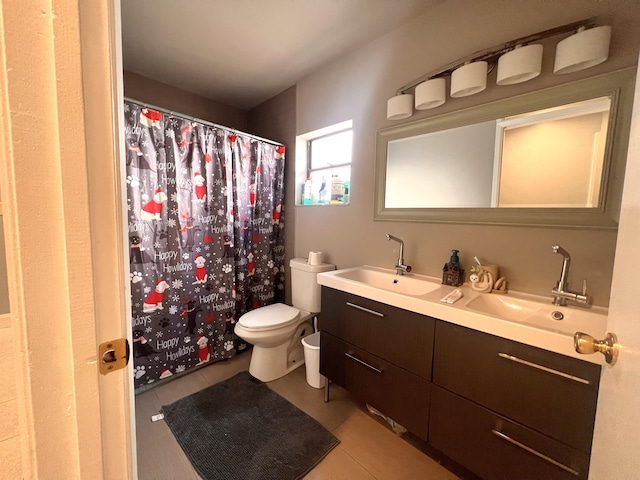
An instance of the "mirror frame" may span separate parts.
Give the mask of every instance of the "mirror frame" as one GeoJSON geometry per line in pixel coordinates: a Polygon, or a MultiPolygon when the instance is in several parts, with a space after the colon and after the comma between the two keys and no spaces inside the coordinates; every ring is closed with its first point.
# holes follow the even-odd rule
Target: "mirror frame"
{"type": "Polygon", "coordinates": [[[376,147],[374,220],[381,221],[482,224],[498,225],[606,229],[617,229],[629,137],[635,81],[635,67],[548,88],[497,101],[431,117],[381,130],[376,135],[376,147]],[[611,108],[603,169],[598,208],[385,208],[385,191],[387,163],[387,144],[391,141],[523,113],[581,101],[611,95],[611,108]]]}

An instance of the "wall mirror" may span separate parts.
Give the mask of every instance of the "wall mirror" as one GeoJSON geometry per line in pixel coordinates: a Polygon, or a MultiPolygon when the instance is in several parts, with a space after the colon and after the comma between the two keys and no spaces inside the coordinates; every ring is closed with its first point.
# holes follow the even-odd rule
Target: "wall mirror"
{"type": "Polygon", "coordinates": [[[611,73],[393,127],[378,132],[376,159],[375,220],[383,220],[604,228],[616,229],[617,225],[628,139],[635,73],[633,68],[611,73]]]}

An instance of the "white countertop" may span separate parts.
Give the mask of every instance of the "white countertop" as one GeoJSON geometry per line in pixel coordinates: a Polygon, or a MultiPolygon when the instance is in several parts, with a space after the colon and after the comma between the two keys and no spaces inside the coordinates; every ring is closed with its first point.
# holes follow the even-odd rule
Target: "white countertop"
{"type": "MultiPolygon", "coordinates": [[[[396,276],[395,271],[378,267],[362,266],[317,274],[317,280],[319,284],[386,304],[432,317],[458,325],[596,364],[604,364],[604,358],[602,354],[583,355],[576,352],[573,345],[573,336],[576,331],[581,331],[600,339],[605,337],[608,310],[602,307],[556,306],[551,303],[551,295],[544,297],[515,292],[500,295],[492,293],[480,293],[473,290],[466,284],[460,287],[442,286],[439,278],[410,274],[403,276],[396,276]],[[507,303],[520,304],[538,309],[535,315],[524,315],[517,320],[508,320],[473,309],[468,304],[482,295],[493,297],[503,297],[507,303]],[[417,295],[392,291],[394,287],[388,288],[370,285],[364,281],[358,281],[358,270],[385,278],[388,274],[394,283],[406,281],[416,284],[429,281],[428,293],[417,295]],[[461,289],[465,295],[453,305],[442,303],[440,299],[457,288],[461,289]],[[561,320],[553,320],[549,314],[553,311],[560,311],[565,317],[561,320]]],[[[479,299],[484,302],[502,303],[498,298],[479,299]]]]}

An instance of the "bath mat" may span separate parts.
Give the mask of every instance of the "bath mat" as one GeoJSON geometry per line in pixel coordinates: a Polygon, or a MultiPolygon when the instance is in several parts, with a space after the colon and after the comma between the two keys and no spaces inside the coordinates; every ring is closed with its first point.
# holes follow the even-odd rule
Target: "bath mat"
{"type": "Polygon", "coordinates": [[[316,421],[246,372],[242,372],[231,378],[163,407],[164,419],[197,472],[206,480],[232,479],[291,480],[302,478],[340,442],[316,421]]]}

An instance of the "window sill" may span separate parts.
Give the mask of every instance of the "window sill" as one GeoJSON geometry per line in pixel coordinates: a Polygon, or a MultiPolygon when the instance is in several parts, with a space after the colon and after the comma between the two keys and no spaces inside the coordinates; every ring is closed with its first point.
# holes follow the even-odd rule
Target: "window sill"
{"type": "Polygon", "coordinates": [[[295,205],[297,207],[319,207],[340,206],[346,206],[350,204],[350,202],[342,202],[320,203],[304,203],[296,202],[295,205]]]}

